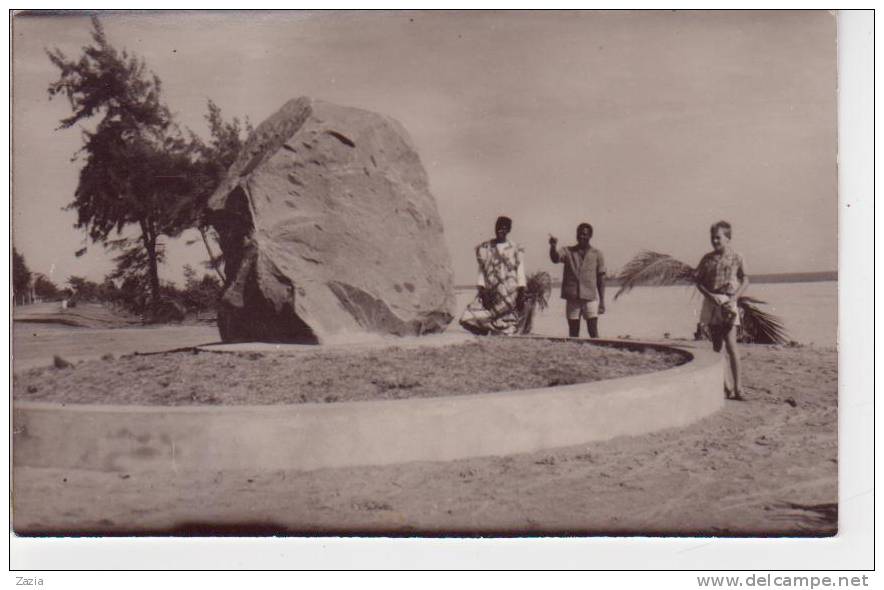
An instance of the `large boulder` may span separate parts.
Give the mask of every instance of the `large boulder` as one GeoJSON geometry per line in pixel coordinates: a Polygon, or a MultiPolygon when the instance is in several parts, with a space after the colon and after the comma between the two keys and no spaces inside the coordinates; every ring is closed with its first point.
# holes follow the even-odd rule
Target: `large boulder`
{"type": "Polygon", "coordinates": [[[219,312],[219,327],[223,341],[280,341],[317,343],[352,339],[366,333],[418,335],[443,331],[453,318],[454,292],[450,259],[443,237],[443,228],[424,168],[403,126],[386,116],[301,97],[291,101],[257,127],[209,203],[209,220],[219,234],[227,278],[219,312]]]}

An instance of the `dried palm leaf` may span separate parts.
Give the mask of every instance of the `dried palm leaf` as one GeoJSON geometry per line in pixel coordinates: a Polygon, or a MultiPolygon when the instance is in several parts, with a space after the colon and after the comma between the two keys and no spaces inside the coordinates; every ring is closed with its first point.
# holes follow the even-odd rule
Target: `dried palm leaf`
{"type": "Polygon", "coordinates": [[[551,291],[551,279],[548,273],[540,271],[531,275],[527,278],[524,299],[521,309],[519,313],[520,319],[517,330],[518,334],[530,334],[533,328],[533,321],[535,312],[539,309],[542,310],[547,307],[551,291]]]}
{"type": "Polygon", "coordinates": [[[650,251],[643,251],[628,262],[618,275],[621,285],[615,296],[615,300],[637,286],[667,286],[681,284],[690,284],[695,282],[695,272],[692,267],[668,255],[650,251]]]}
{"type": "MultiPolygon", "coordinates": [[[[615,299],[637,286],[668,286],[682,284],[691,284],[696,282],[696,271],[688,265],[668,255],[650,251],[643,251],[628,262],[618,276],[622,286],[615,295],[615,299]]],[[[772,344],[784,344],[789,342],[789,337],[781,318],[761,310],[759,305],[766,305],[766,302],[750,297],[743,296],[738,299],[738,305],[741,311],[743,335],[749,342],[772,344]]]]}
{"type": "Polygon", "coordinates": [[[766,302],[750,297],[743,296],[738,299],[738,306],[741,311],[741,320],[744,337],[751,342],[763,344],[785,344],[789,342],[789,337],[782,320],[778,317],[761,310],[757,305],[766,305],[766,302]]]}
{"type": "Polygon", "coordinates": [[[549,299],[551,292],[551,279],[549,274],[543,271],[539,271],[530,275],[526,282],[525,294],[527,302],[536,304],[538,308],[542,310],[547,308],[549,299]]]}

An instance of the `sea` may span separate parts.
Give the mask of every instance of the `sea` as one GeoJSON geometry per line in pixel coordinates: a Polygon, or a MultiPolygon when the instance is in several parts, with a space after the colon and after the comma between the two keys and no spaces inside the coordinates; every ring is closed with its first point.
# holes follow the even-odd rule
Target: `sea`
{"type": "MultiPolygon", "coordinates": [[[[695,288],[686,286],[639,287],[615,300],[616,287],[609,287],[606,299],[607,312],[599,319],[600,337],[661,340],[668,339],[692,338],[699,316],[702,298],[695,288]]],[[[837,305],[838,281],[771,283],[752,283],[745,294],[768,303],[761,308],[782,319],[791,340],[804,344],[831,347],[837,345],[838,310],[837,305]]],[[[548,308],[536,314],[533,332],[540,335],[567,336],[564,302],[559,296],[558,288],[554,287],[548,308]]],[[[458,316],[475,295],[475,289],[458,288],[457,292],[458,316]]],[[[581,327],[581,335],[585,334],[585,322],[581,327]]]]}

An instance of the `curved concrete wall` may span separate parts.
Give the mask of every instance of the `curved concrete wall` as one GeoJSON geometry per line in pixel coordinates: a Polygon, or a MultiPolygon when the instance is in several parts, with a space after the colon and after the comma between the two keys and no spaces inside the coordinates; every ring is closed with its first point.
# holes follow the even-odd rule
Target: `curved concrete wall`
{"type": "Polygon", "coordinates": [[[252,469],[256,470],[303,469],[445,460],[536,451],[687,425],[723,407],[721,356],[709,350],[631,342],[594,341],[602,345],[678,349],[691,359],[683,365],[660,372],[605,381],[540,389],[420,399],[279,406],[170,407],[67,405],[21,402],[13,403],[13,465],[119,471],[252,469]]]}

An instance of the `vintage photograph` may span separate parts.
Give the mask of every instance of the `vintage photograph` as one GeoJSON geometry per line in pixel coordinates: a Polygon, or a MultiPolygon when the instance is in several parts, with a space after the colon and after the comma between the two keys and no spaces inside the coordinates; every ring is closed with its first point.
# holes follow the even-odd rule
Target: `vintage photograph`
{"type": "Polygon", "coordinates": [[[837,14],[823,11],[416,11],[19,11],[11,16],[12,530],[18,536],[751,537],[829,537],[838,534],[838,103],[837,14]]]}

